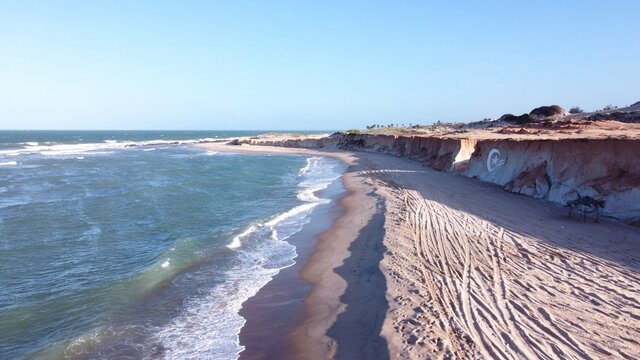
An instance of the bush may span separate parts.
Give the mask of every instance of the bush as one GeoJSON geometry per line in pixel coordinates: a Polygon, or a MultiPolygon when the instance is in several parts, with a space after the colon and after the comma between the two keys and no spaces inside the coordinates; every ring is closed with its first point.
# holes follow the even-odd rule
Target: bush
{"type": "Polygon", "coordinates": [[[360,131],[356,129],[349,129],[345,131],[347,134],[358,134],[360,131]]]}
{"type": "Polygon", "coordinates": [[[560,106],[556,105],[553,105],[549,106],[543,106],[533,109],[530,113],[531,116],[544,117],[549,117],[559,115],[563,115],[564,111],[560,106]]]}
{"type": "Polygon", "coordinates": [[[584,113],[584,110],[577,106],[573,107],[569,110],[570,115],[571,114],[579,114],[584,113]]]}
{"type": "Polygon", "coordinates": [[[527,124],[533,122],[533,121],[529,114],[523,114],[519,116],[518,116],[511,114],[505,114],[498,119],[498,121],[503,121],[509,123],[517,124],[522,125],[527,124]]]}

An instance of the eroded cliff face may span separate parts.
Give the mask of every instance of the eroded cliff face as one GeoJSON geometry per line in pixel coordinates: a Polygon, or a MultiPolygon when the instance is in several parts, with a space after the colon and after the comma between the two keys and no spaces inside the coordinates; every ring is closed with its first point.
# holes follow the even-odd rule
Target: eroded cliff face
{"type": "Polygon", "coordinates": [[[325,137],[317,138],[289,138],[285,139],[275,138],[249,138],[234,140],[237,144],[243,144],[267,146],[275,146],[295,148],[307,148],[311,149],[328,148],[336,148],[338,141],[338,137],[325,137]]]}
{"type": "Polygon", "coordinates": [[[469,159],[475,148],[476,140],[468,139],[453,139],[433,137],[380,135],[354,134],[345,134],[338,136],[339,139],[336,146],[343,149],[383,153],[407,158],[421,162],[425,165],[440,171],[455,171],[460,172],[465,170],[469,159]]]}
{"type": "Polygon", "coordinates": [[[440,171],[448,171],[496,184],[511,192],[548,200],[562,205],[583,195],[605,200],[604,215],[630,222],[640,223],[640,141],[607,139],[593,140],[515,140],[503,139],[485,140],[435,137],[361,134],[338,134],[322,138],[276,140],[258,139],[244,141],[252,144],[310,148],[339,148],[348,150],[384,153],[419,161],[425,165],[440,171]]]}
{"type": "Polygon", "coordinates": [[[560,204],[564,204],[581,196],[589,196],[606,201],[603,214],[628,221],[637,221],[640,217],[640,149],[640,142],[631,140],[611,140],[560,140],[538,141],[507,141],[503,140],[479,141],[470,159],[468,169],[462,174],[497,184],[512,192],[544,199],[560,204]]]}

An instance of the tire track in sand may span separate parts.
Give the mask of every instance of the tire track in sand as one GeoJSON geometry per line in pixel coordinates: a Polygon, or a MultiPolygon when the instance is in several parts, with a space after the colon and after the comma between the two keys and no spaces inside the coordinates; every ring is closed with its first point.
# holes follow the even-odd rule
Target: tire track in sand
{"type": "MultiPolygon", "coordinates": [[[[400,189],[406,214],[405,220],[412,231],[418,266],[429,292],[428,296],[441,322],[451,327],[445,333],[454,358],[541,359],[563,358],[570,359],[600,358],[609,351],[594,344],[585,344],[583,339],[573,335],[574,325],[558,319],[562,313],[547,308],[555,298],[568,295],[585,284],[574,284],[572,279],[561,279],[567,272],[567,262],[541,266],[536,260],[547,257],[553,252],[575,261],[570,262],[571,271],[590,270],[588,266],[575,267],[571,264],[587,261],[589,256],[579,258],[563,249],[553,249],[548,245],[533,242],[528,238],[474,216],[445,206],[437,201],[424,199],[417,191],[400,189]],[[527,278],[523,272],[534,270],[540,280],[537,285],[517,280],[527,278]],[[549,287],[544,291],[537,289],[547,283],[559,283],[563,287],[549,287]]],[[[588,291],[599,293],[614,286],[608,283],[606,287],[593,286],[588,291]]],[[[592,274],[576,273],[570,277],[578,280],[588,278],[592,274]]],[[[627,296],[629,303],[635,305],[636,299],[632,296],[627,296]]],[[[612,265],[598,261],[599,268],[612,265]]],[[[625,272],[614,271],[619,277],[625,272]]],[[[623,295],[627,291],[616,288],[623,295]]],[[[564,303],[564,310],[572,304],[564,303]]]]}

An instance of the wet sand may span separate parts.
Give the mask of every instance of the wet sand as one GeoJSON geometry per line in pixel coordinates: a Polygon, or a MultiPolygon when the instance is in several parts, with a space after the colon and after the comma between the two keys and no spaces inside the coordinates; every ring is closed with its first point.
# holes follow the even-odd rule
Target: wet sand
{"type": "Polygon", "coordinates": [[[311,221],[305,225],[301,231],[291,236],[287,241],[295,246],[298,255],[293,266],[283,269],[265,286],[253,297],[244,303],[240,313],[247,321],[240,334],[240,343],[246,348],[240,355],[240,360],[257,359],[283,359],[293,352],[290,345],[285,339],[285,335],[303,320],[302,307],[303,300],[311,289],[311,285],[302,279],[299,273],[308,261],[317,244],[318,236],[329,229],[333,223],[342,213],[342,209],[336,201],[344,194],[344,189],[341,181],[337,181],[318,194],[320,197],[334,199],[331,203],[317,206],[311,215],[311,221]]]}

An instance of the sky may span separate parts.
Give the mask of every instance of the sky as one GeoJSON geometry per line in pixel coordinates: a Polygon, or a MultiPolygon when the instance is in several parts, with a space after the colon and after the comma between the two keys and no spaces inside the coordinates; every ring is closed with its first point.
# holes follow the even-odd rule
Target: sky
{"type": "Polygon", "coordinates": [[[438,121],[473,121],[509,113],[522,114],[538,106],[552,104],[594,110],[610,104],[624,106],[640,100],[640,0],[490,1],[177,1],[54,1],[4,0],[0,2],[0,129],[216,129],[333,130],[364,127],[373,124],[426,124],[438,121]]]}

